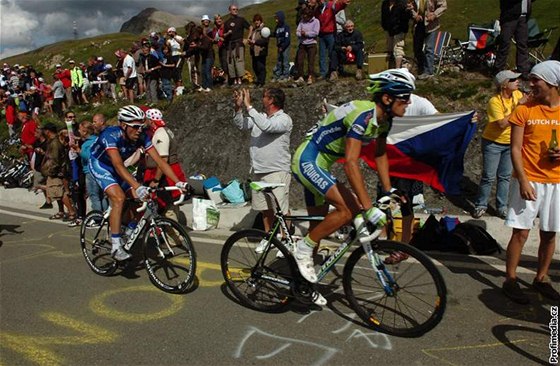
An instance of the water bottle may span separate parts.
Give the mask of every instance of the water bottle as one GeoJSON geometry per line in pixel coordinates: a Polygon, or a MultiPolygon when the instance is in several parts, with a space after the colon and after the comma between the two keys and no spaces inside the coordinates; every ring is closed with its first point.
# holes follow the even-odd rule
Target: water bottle
{"type": "Polygon", "coordinates": [[[137,226],[137,222],[133,220],[127,224],[127,225],[125,229],[124,234],[127,238],[129,238],[131,237],[134,230],[137,226]]]}

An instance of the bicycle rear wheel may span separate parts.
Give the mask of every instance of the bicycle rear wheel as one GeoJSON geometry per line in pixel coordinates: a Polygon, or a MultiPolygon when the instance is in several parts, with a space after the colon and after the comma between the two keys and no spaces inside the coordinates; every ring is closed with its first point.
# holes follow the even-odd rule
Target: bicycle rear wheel
{"type": "Polygon", "coordinates": [[[227,286],[241,303],[253,309],[268,312],[274,312],[281,311],[291,300],[292,269],[289,260],[290,252],[274,238],[270,242],[262,251],[256,249],[262,239],[266,240],[268,234],[263,231],[250,229],[237,232],[228,238],[221,251],[221,269],[227,286]],[[277,258],[278,250],[283,254],[284,258],[277,258]]]}
{"type": "MultiPolygon", "coordinates": [[[[395,282],[391,287],[393,294],[388,294],[381,283],[364,250],[361,246],[352,253],[344,268],[343,283],[346,296],[354,310],[367,325],[387,334],[405,337],[415,337],[420,336],[434,328],[441,321],[445,311],[447,290],[443,278],[431,259],[414,247],[398,242],[381,240],[372,244],[382,263],[381,269],[385,268],[395,282]],[[386,258],[396,252],[404,252],[409,258],[396,264],[384,264],[386,258]]],[[[384,275],[385,280],[389,277],[384,275]]]]}
{"type": "Polygon", "coordinates": [[[111,241],[111,236],[108,221],[103,219],[103,213],[100,211],[91,211],[86,216],[82,223],[80,231],[80,240],[82,252],[88,265],[96,274],[104,276],[110,276],[115,272],[118,266],[117,262],[112,258],[111,253],[112,246],[111,241]]]}
{"type": "Polygon", "coordinates": [[[155,286],[164,291],[172,293],[184,293],[189,290],[195,277],[196,269],[196,256],[193,244],[186,230],[179,224],[173,220],[163,217],[159,217],[155,219],[155,226],[150,226],[146,231],[144,237],[144,260],[147,271],[151,281],[155,286]]]}

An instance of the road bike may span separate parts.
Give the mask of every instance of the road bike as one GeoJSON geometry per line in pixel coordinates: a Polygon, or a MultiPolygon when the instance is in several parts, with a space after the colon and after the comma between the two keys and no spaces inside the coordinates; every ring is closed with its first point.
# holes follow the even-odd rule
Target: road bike
{"type": "MultiPolygon", "coordinates": [[[[418,337],[431,330],[441,321],[446,308],[447,292],[444,279],[430,258],[416,248],[403,243],[378,238],[382,230],[363,223],[358,229],[352,225],[347,237],[331,255],[322,260],[318,275],[319,283],[345,255],[352,245],[360,244],[347,258],[343,271],[342,280],[345,296],[352,308],[369,327],[388,334],[405,337],[418,337]],[[396,252],[407,254],[408,259],[392,264],[386,259],[396,252]]],[[[226,240],[221,253],[221,268],[226,284],[236,298],[244,305],[256,310],[270,312],[282,312],[293,299],[309,305],[316,287],[301,276],[290,250],[296,244],[286,224],[290,221],[321,221],[324,217],[318,216],[289,216],[282,213],[272,189],[281,185],[258,182],[252,182],[252,188],[263,192],[275,213],[275,220],[269,233],[253,229],[237,231],[226,240]],[[285,240],[277,240],[277,233],[285,232],[285,240]]],[[[391,217],[389,205],[378,205],[391,217]]],[[[386,232],[392,232],[392,224],[390,219],[386,232]]]]}
{"type": "MultiPolygon", "coordinates": [[[[157,212],[157,203],[150,194],[150,199],[135,211],[143,213],[136,226],[131,232],[129,236],[123,235],[124,249],[130,252],[135,244],[142,242],[143,256],[143,262],[152,283],[161,290],[172,293],[184,293],[189,291],[195,277],[196,267],[196,256],[193,244],[188,234],[182,225],[171,219],[160,216],[157,212]]],[[[103,276],[110,276],[115,273],[120,264],[111,255],[111,234],[109,224],[109,215],[111,211],[111,206],[105,212],[97,211],[92,211],[87,214],[81,226],[80,235],[80,241],[83,254],[89,267],[97,274],[103,276]]],[[[179,187],[166,187],[162,188],[149,188],[151,194],[160,191],[181,191],[181,195],[178,201],[174,202],[175,206],[183,202],[185,196],[179,187]]]]}

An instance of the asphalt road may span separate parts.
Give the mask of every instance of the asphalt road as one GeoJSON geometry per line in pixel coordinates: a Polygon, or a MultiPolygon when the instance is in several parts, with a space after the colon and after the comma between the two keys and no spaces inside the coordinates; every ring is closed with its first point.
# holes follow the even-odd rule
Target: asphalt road
{"type": "MultiPolygon", "coordinates": [[[[216,231],[192,234],[198,257],[197,288],[185,295],[171,295],[160,291],[151,284],[144,269],[137,267],[111,277],[99,277],[89,269],[80,251],[78,230],[47,219],[47,214],[19,210],[12,207],[0,207],[0,365],[207,365],[290,364],[305,365],[364,364],[462,365],[547,364],[549,355],[551,304],[534,293],[530,306],[520,306],[505,300],[500,291],[504,267],[503,254],[497,257],[437,256],[437,263],[446,280],[449,291],[447,311],[441,324],[423,337],[408,339],[385,335],[364,327],[344,300],[342,289],[327,295],[330,304],[322,309],[297,306],[281,314],[261,313],[242,307],[224,291],[219,265],[220,246],[232,232],[216,231]]],[[[536,257],[524,257],[520,276],[528,285],[534,276],[536,257]]],[[[553,264],[552,279],[557,286],[560,279],[560,265],[557,257],[553,264]]]]}

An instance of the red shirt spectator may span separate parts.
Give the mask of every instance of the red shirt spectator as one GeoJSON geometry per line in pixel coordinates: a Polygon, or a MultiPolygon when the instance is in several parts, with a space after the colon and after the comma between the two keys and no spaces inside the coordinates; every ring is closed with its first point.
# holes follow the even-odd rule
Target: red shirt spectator
{"type": "Polygon", "coordinates": [[[19,116],[22,123],[21,142],[22,144],[20,149],[21,153],[26,155],[30,162],[32,155],[33,151],[33,145],[36,140],[36,131],[38,126],[35,120],[29,118],[26,112],[20,112],[19,116]]]}
{"type": "Polygon", "coordinates": [[[55,66],[57,67],[56,72],[59,76],[60,80],[62,81],[64,89],[69,88],[70,88],[72,84],[70,70],[66,69],[62,69],[62,67],[59,63],[55,66]]]}
{"type": "Polygon", "coordinates": [[[320,22],[320,34],[332,34],[336,33],[336,14],[342,10],[345,9],[350,0],[346,0],[338,1],[331,0],[320,3],[315,12],[315,16],[320,22]]]}

